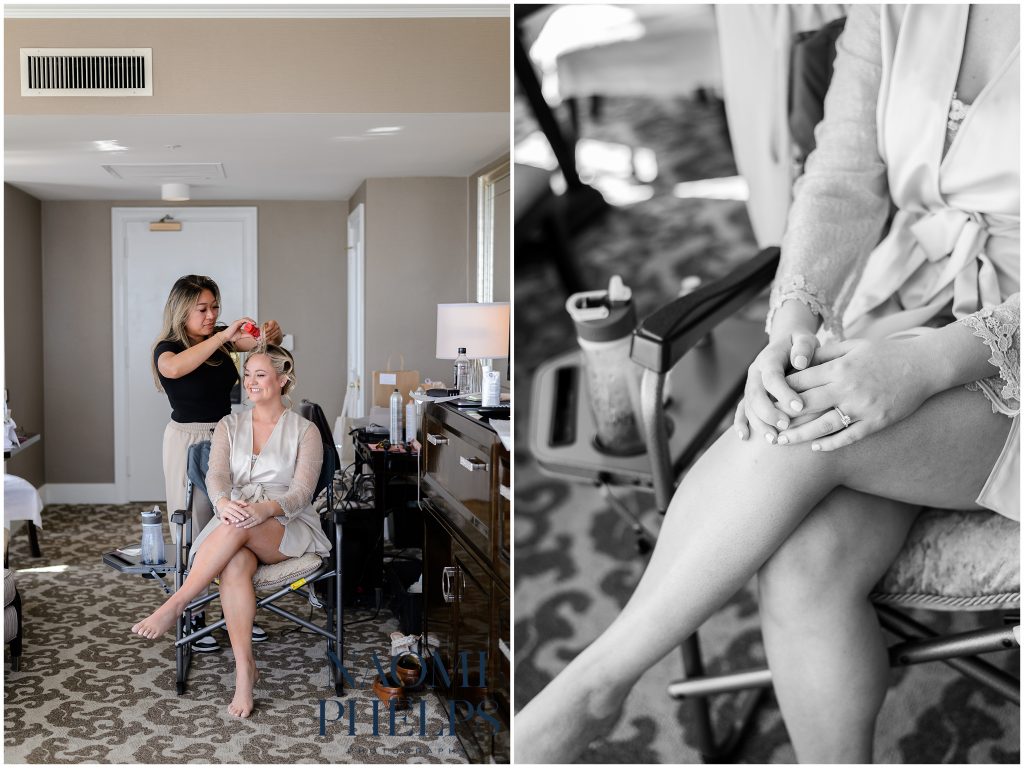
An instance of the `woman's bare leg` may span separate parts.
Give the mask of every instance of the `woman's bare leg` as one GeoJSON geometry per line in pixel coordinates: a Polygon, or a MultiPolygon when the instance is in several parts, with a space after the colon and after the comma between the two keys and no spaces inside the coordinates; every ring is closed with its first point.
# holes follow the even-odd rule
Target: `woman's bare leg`
{"type": "Polygon", "coordinates": [[[987,401],[978,394],[959,389],[939,394],[905,420],[840,451],[825,453],[813,452],[808,445],[774,446],[760,440],[739,441],[731,431],[715,442],[688,473],[672,500],[651,561],[630,601],[609,628],[516,716],[516,762],[568,762],[617,715],[622,699],[644,671],[690,635],[767,561],[812,509],[840,485],[918,505],[971,508],[1000,451],[1009,427],[1009,419],[992,413],[987,401]]]}
{"type": "Polygon", "coordinates": [[[872,762],[875,722],[890,679],[886,642],[868,596],[895,558],[921,508],[839,487],[822,500],[760,570],[758,577],[763,636],[776,696],[800,763],[838,763],[861,764],[872,762]]]}
{"type": "Polygon", "coordinates": [[[154,639],[173,627],[176,619],[184,610],[188,603],[207,587],[213,579],[217,577],[232,558],[244,546],[253,551],[262,563],[272,563],[287,559],[278,551],[285,528],[272,519],[252,528],[240,528],[226,524],[218,525],[204,540],[195,556],[188,576],[180,589],[170,596],[153,614],[134,625],[131,631],[149,639],[154,639]]]}
{"type": "Polygon", "coordinates": [[[247,718],[253,709],[253,689],[257,676],[252,646],[252,630],[256,609],[256,598],[252,580],[259,563],[255,554],[246,548],[241,548],[227,564],[221,573],[220,598],[235,663],[235,695],[228,707],[229,714],[238,717],[247,718]]]}

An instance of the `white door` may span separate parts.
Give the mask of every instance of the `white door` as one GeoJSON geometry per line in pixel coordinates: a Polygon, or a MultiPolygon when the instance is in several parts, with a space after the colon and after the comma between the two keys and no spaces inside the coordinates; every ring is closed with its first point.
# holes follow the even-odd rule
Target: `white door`
{"type": "Polygon", "coordinates": [[[256,208],[226,208],[174,209],[170,212],[183,225],[179,232],[151,232],[148,224],[170,211],[157,209],[115,208],[113,212],[115,329],[115,482],[124,501],[164,500],[165,490],[162,467],[162,438],[171,410],[166,395],[156,390],[151,368],[152,346],[161,329],[163,309],[172,284],[186,273],[211,276],[221,289],[221,321],[230,322],[245,314],[257,318],[256,275],[256,208]]]}
{"type": "Polygon", "coordinates": [[[365,224],[363,204],[359,204],[348,217],[347,328],[347,383],[350,390],[355,389],[355,399],[348,416],[353,417],[363,417],[366,413],[364,345],[364,289],[365,273],[364,232],[365,224]]]}

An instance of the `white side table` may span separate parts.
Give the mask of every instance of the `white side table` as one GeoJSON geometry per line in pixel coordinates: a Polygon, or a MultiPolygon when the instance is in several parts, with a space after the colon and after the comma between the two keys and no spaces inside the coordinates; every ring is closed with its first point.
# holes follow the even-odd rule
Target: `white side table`
{"type": "Polygon", "coordinates": [[[27,520],[32,557],[41,557],[36,528],[42,528],[41,513],[43,506],[40,496],[34,486],[22,478],[5,473],[4,480],[4,526],[9,529],[12,520],[27,520]]]}

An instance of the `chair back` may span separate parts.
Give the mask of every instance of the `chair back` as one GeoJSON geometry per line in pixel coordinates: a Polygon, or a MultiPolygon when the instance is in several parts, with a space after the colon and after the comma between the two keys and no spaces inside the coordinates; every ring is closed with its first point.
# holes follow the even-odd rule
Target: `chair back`
{"type": "Polygon", "coordinates": [[[188,449],[187,470],[187,477],[194,487],[201,489],[204,494],[208,495],[205,480],[208,469],[210,454],[211,442],[207,440],[192,444],[188,449]]]}
{"type": "MultiPolygon", "coordinates": [[[[315,425],[320,433],[323,446],[323,461],[320,474],[314,494],[314,500],[325,488],[333,489],[333,480],[335,472],[341,465],[340,458],[337,452],[332,432],[322,408],[316,403],[303,399],[300,405],[300,414],[315,425]]],[[[328,492],[333,496],[333,491],[328,492]]]]}

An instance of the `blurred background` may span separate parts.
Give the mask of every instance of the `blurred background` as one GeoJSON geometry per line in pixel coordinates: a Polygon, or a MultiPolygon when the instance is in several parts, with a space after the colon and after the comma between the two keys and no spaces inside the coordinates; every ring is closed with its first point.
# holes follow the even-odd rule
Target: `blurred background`
{"type": "MultiPolygon", "coordinates": [[[[576,332],[564,304],[570,293],[607,287],[611,275],[619,274],[630,288],[639,319],[680,294],[684,279],[714,280],[781,238],[792,182],[801,164],[786,123],[789,39],[801,29],[815,29],[845,13],[844,6],[722,6],[690,5],[516,5],[515,164],[515,710],[520,709],[613,619],[631,594],[647,561],[633,529],[593,482],[545,471],[530,450],[532,432],[551,428],[534,422],[535,372],[546,360],[577,348],[576,332]]],[[[1019,709],[937,663],[893,671],[893,685],[879,721],[876,754],[878,762],[1019,763],[1019,709]]],[[[649,670],[629,698],[619,725],[582,755],[579,762],[700,762],[688,737],[688,712],[666,695],[666,684],[683,676],[679,653],[673,653],[649,670]]],[[[754,587],[750,584],[700,630],[708,674],[764,665],[754,587]]],[[[753,763],[788,763],[795,758],[777,707],[769,694],[735,760],[753,763]]],[[[648,493],[624,491],[618,497],[653,532],[661,522],[648,493]]],[[[735,705],[730,695],[713,699],[715,716],[729,717],[735,705]]],[[[751,318],[762,319],[768,303],[764,297],[745,310],[751,318]]],[[[938,614],[939,630],[961,620],[938,614]]],[[[1017,654],[993,661],[1017,667],[1017,654]]]]}

